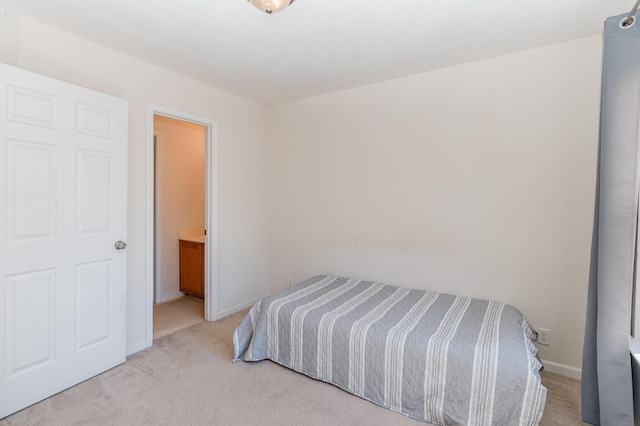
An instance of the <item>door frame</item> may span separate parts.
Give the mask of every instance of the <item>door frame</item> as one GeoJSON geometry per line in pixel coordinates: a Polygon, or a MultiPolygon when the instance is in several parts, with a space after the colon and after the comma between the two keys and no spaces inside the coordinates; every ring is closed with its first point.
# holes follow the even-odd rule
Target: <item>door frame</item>
{"type": "Polygon", "coordinates": [[[161,298],[161,287],[158,282],[158,281],[162,282],[162,271],[157,263],[158,251],[162,252],[162,243],[155,238],[158,233],[158,227],[162,225],[158,224],[156,208],[155,207],[159,200],[160,191],[156,182],[158,174],[158,163],[161,162],[162,150],[158,149],[162,142],[162,132],[154,129],[153,133],[154,139],[154,162],[153,166],[154,172],[154,186],[153,190],[154,196],[154,245],[153,249],[154,263],[154,278],[153,282],[154,288],[153,304],[158,303],[161,298]]]}
{"type": "Polygon", "coordinates": [[[146,188],[146,242],[145,246],[146,258],[146,348],[153,345],[153,316],[155,269],[154,263],[155,227],[155,157],[154,134],[154,114],[201,125],[206,128],[205,152],[205,228],[207,232],[205,238],[205,281],[204,320],[209,321],[214,321],[218,319],[218,230],[218,121],[214,119],[153,103],[147,103],[147,150],[146,167],[147,171],[146,188]]]}

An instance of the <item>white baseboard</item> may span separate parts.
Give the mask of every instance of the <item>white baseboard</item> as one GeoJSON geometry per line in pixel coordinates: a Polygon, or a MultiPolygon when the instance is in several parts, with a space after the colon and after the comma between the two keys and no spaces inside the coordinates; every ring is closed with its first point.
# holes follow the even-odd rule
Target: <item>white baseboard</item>
{"type": "Polygon", "coordinates": [[[178,291],[176,292],[175,292],[164,294],[161,295],[161,300],[155,303],[163,303],[171,301],[182,297],[185,296],[185,293],[178,291]]]}
{"type": "Polygon", "coordinates": [[[242,303],[237,305],[230,308],[225,309],[218,312],[218,318],[223,318],[227,316],[235,313],[247,308],[251,307],[267,295],[264,295],[242,303]]]}
{"type": "Polygon", "coordinates": [[[544,371],[560,375],[579,380],[581,379],[582,370],[579,368],[549,361],[545,360],[541,360],[544,367],[544,371]]]}
{"type": "Polygon", "coordinates": [[[126,356],[129,356],[133,354],[142,350],[146,349],[151,346],[147,341],[142,341],[140,342],[126,347],[126,356]]]}

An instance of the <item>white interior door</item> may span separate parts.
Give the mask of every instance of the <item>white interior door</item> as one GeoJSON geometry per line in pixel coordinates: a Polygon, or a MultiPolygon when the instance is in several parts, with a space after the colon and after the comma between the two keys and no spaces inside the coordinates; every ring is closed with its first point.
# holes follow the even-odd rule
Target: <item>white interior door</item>
{"type": "Polygon", "coordinates": [[[115,247],[115,242],[126,238],[126,205],[127,105],[126,101],[8,66],[0,63],[0,225],[0,419],[125,361],[126,269],[126,251],[115,247]]]}

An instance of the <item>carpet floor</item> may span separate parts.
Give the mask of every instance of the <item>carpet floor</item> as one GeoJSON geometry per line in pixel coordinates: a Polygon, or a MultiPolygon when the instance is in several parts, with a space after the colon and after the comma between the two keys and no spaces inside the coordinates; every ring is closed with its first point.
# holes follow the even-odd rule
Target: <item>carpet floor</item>
{"type": "MultiPolygon", "coordinates": [[[[247,311],[243,311],[212,323],[203,322],[154,340],[154,346],[131,356],[125,363],[0,421],[0,425],[174,425],[318,425],[418,425],[425,424],[377,406],[330,385],[316,381],[268,361],[253,363],[232,363],[232,332],[247,311]]],[[[580,381],[543,372],[543,382],[548,388],[548,400],[541,425],[579,425],[580,381]]]]}
{"type": "Polygon", "coordinates": [[[190,296],[185,296],[178,299],[154,305],[153,310],[153,338],[156,339],[183,329],[204,321],[204,300],[190,296]]]}

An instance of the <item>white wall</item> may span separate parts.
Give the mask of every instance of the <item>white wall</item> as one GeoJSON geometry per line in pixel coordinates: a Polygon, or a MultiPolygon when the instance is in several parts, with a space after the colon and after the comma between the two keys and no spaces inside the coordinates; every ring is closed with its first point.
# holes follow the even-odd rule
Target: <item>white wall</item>
{"type": "Polygon", "coordinates": [[[180,291],[179,246],[179,235],[183,232],[187,235],[202,235],[205,225],[205,152],[206,130],[203,126],[156,115],[154,119],[154,132],[158,132],[158,141],[156,146],[155,213],[156,222],[155,255],[155,268],[156,302],[162,302],[177,298],[183,295],[180,291]],[[186,231],[197,229],[196,233],[186,231]]]}
{"type": "Polygon", "coordinates": [[[601,66],[601,37],[593,37],[271,107],[270,111],[269,150],[269,283],[272,291],[286,287],[288,278],[298,281],[323,273],[351,276],[399,285],[508,302],[521,310],[533,325],[551,329],[552,346],[540,348],[542,359],[578,369],[581,362],[595,184],[601,66]]]}
{"type": "Polygon", "coordinates": [[[219,217],[218,308],[221,313],[229,313],[267,293],[266,222],[267,167],[265,106],[219,90],[60,31],[19,15],[13,39],[18,43],[16,49],[11,42],[6,50],[9,54],[0,56],[1,61],[35,72],[122,98],[129,102],[128,197],[128,274],[127,343],[129,352],[142,348],[146,339],[145,320],[146,316],[145,265],[146,118],[148,102],[219,120],[219,217]]]}
{"type": "Polygon", "coordinates": [[[15,65],[17,58],[18,24],[18,15],[12,11],[0,0],[0,60],[5,63],[15,65]]]}
{"type": "Polygon", "coordinates": [[[541,347],[542,359],[579,369],[583,336],[597,146],[601,53],[601,37],[589,38],[267,108],[64,33],[26,18],[6,15],[8,37],[0,41],[0,61],[129,100],[129,239],[128,346],[136,349],[145,339],[145,171],[146,105],[151,102],[217,119],[220,127],[219,312],[230,313],[267,292],[286,287],[288,277],[298,281],[319,273],[332,273],[503,301],[518,307],[534,325],[552,329],[552,347],[541,347]]]}

